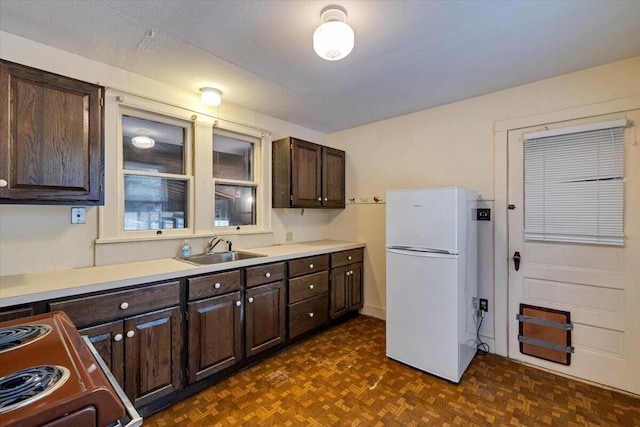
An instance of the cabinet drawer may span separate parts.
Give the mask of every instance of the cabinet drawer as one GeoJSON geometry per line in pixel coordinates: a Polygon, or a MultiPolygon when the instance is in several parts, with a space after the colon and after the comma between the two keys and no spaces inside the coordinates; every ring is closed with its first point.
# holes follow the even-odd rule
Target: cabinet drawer
{"type": "Polygon", "coordinates": [[[190,278],[188,280],[188,300],[190,301],[194,300],[222,294],[240,289],[241,281],[241,277],[240,270],[234,270],[200,277],[190,278]]]}
{"type": "Polygon", "coordinates": [[[289,303],[292,304],[302,300],[306,299],[328,292],[328,271],[321,271],[316,273],[289,280],[289,303]]]}
{"type": "Polygon", "coordinates": [[[332,268],[346,265],[358,262],[362,262],[363,258],[363,249],[355,249],[353,250],[343,251],[331,254],[331,264],[332,268]]]}
{"type": "Polygon", "coordinates": [[[65,312],[79,329],[93,324],[102,323],[151,311],[173,305],[179,304],[179,281],[172,282],[105,294],[78,298],[48,304],[49,311],[55,311],[60,310],[65,312]]]}
{"type": "Polygon", "coordinates": [[[251,287],[267,283],[283,280],[285,276],[285,265],[284,261],[279,263],[276,263],[247,268],[246,271],[246,286],[251,287]]]}
{"type": "Polygon", "coordinates": [[[289,306],[289,337],[292,338],[323,324],[328,321],[328,294],[324,294],[289,306]]]}
{"type": "Polygon", "coordinates": [[[328,269],[329,265],[329,255],[320,255],[318,256],[310,257],[294,260],[289,261],[289,277],[295,277],[320,271],[328,269]]]}

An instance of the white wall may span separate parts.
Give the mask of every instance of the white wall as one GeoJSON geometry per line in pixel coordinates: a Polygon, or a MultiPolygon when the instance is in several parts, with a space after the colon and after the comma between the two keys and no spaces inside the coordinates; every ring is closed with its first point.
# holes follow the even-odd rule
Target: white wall
{"type": "MultiPolygon", "coordinates": [[[[70,206],[0,205],[0,276],[5,275],[54,270],[176,256],[184,238],[143,241],[132,243],[116,243],[94,244],[98,234],[98,207],[87,207],[86,225],[70,225],[70,206]]],[[[41,69],[177,105],[192,110],[210,114],[258,128],[269,130],[273,140],[288,136],[292,136],[322,144],[326,142],[325,134],[223,102],[218,111],[201,105],[198,93],[192,93],[169,85],[4,32],[0,32],[0,58],[41,69]]],[[[277,209],[271,211],[272,232],[264,234],[229,236],[237,248],[248,248],[286,242],[286,231],[293,231],[293,242],[322,239],[327,237],[327,213],[308,210],[301,217],[299,211],[277,209]]],[[[205,247],[207,237],[189,238],[195,253],[205,247]]],[[[116,144],[115,140],[105,140],[105,146],[116,144]]],[[[115,159],[105,159],[107,169],[115,159]]]]}
{"type": "MultiPolygon", "coordinates": [[[[365,312],[384,318],[385,300],[384,204],[360,204],[360,199],[372,200],[373,196],[384,197],[385,190],[460,185],[476,190],[485,201],[480,203],[493,209],[495,173],[506,174],[506,170],[494,171],[494,124],[500,121],[597,103],[640,94],[640,56],[630,59],[562,76],[355,128],[328,135],[328,145],[347,150],[346,190],[347,198],[356,198],[356,204],[348,205],[344,212],[330,213],[329,238],[344,237],[363,241],[367,244],[365,264],[365,312]]],[[[492,222],[479,222],[479,296],[489,298],[490,309],[481,331],[485,339],[493,346],[495,337],[494,306],[496,285],[494,279],[494,213],[492,209],[492,222]]],[[[501,236],[506,235],[506,230],[495,230],[501,236]]],[[[498,289],[506,289],[503,283],[498,289]]]]}

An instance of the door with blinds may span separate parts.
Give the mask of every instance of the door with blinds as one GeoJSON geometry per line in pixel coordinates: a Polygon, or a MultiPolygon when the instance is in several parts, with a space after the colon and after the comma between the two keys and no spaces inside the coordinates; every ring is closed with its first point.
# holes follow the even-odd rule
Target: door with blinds
{"type": "Polygon", "coordinates": [[[640,257],[640,148],[634,123],[640,122],[640,109],[622,113],[508,132],[508,137],[509,269],[509,302],[508,347],[509,357],[550,370],[635,393],[640,394],[640,257]],[[561,321],[522,315],[522,307],[536,307],[538,313],[553,312],[566,314],[566,320],[561,321]],[[544,334],[529,333],[539,326],[562,330],[563,342],[546,340],[544,334]],[[540,353],[568,353],[563,363],[523,349],[540,349],[540,353]]]}

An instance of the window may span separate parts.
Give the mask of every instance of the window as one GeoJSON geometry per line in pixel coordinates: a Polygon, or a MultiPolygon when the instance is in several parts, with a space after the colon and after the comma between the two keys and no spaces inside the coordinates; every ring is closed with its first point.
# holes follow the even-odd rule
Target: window
{"type": "Polygon", "coordinates": [[[215,128],[213,134],[213,160],[214,200],[214,216],[213,221],[214,227],[226,227],[253,226],[257,224],[257,209],[259,189],[259,174],[257,166],[259,157],[260,140],[251,136],[215,128]]]}
{"type": "Polygon", "coordinates": [[[189,227],[187,212],[188,208],[189,178],[187,174],[186,149],[190,134],[190,123],[159,115],[127,110],[121,115],[122,137],[122,168],[124,187],[124,213],[123,230],[131,231],[181,229],[189,227]],[[133,140],[139,136],[148,137],[146,146],[139,144],[133,140]]]}
{"type": "Polygon", "coordinates": [[[624,176],[624,130],[626,119],[577,127],[526,134],[524,147],[525,191],[525,240],[535,240],[620,245],[624,245],[623,220],[624,196],[623,180],[624,176]]]}

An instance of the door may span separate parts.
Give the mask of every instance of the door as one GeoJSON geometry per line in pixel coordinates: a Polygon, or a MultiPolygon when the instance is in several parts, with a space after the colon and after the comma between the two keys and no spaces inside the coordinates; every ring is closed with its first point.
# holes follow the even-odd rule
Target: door
{"type": "Polygon", "coordinates": [[[296,207],[317,207],[321,206],[321,168],[322,164],[321,159],[321,146],[316,144],[292,138],[292,172],[291,181],[292,205],[296,207]]]}
{"type": "Polygon", "coordinates": [[[283,342],[285,337],[285,289],[283,280],[278,282],[251,288],[246,291],[246,353],[247,357],[255,355],[267,349],[275,346],[283,342]]]}
{"type": "Polygon", "coordinates": [[[80,329],[79,334],[87,336],[109,369],[120,386],[124,388],[124,352],[123,321],[115,321],[87,328],[80,329]]]}
{"type": "Polygon", "coordinates": [[[334,319],[347,313],[349,309],[348,302],[348,277],[349,267],[347,266],[340,267],[331,269],[330,296],[330,318],[334,319]]]}
{"type": "Polygon", "coordinates": [[[180,389],[181,385],[181,358],[182,338],[180,308],[177,306],[125,319],[125,370],[126,374],[125,389],[127,396],[131,399],[134,406],[139,407],[168,394],[180,389]]]}
{"type": "Polygon", "coordinates": [[[352,311],[357,310],[363,307],[363,297],[362,290],[363,286],[362,279],[362,264],[360,263],[349,265],[348,287],[349,289],[349,310],[352,311]]]}
{"type": "Polygon", "coordinates": [[[189,322],[189,383],[193,383],[233,365],[242,359],[242,339],[241,306],[240,291],[188,304],[189,322]]]}
{"type": "MultiPolygon", "coordinates": [[[[508,354],[510,358],[587,380],[640,394],[640,311],[636,305],[640,300],[639,278],[640,274],[640,196],[640,156],[637,131],[631,127],[626,130],[624,198],[624,223],[625,247],[600,245],[528,241],[524,240],[523,140],[524,133],[541,130],[540,128],[510,131],[508,137],[508,162],[509,166],[508,202],[516,207],[508,211],[510,258],[518,251],[522,260],[516,272],[514,260],[509,260],[508,354]],[[575,349],[569,367],[523,354],[519,351],[517,314],[521,303],[568,311],[574,328],[570,339],[575,349]]],[[[549,128],[559,128],[622,118],[618,115],[553,124],[549,128]]],[[[640,123],[640,109],[624,114],[634,123],[640,123]]]]}
{"type": "Polygon", "coordinates": [[[343,151],[327,147],[322,147],[322,206],[327,207],[333,207],[344,208],[345,204],[345,152],[343,151]]]}
{"type": "Polygon", "coordinates": [[[453,188],[398,191],[387,191],[386,220],[386,234],[387,246],[400,246],[446,250],[457,254],[457,220],[456,216],[457,204],[457,189],[453,188]]]}

